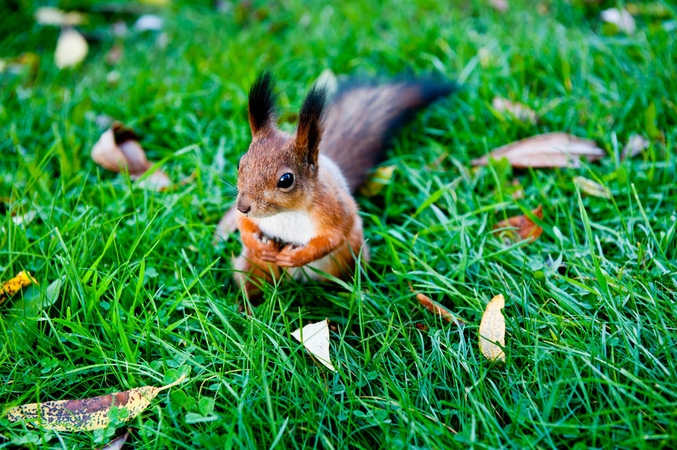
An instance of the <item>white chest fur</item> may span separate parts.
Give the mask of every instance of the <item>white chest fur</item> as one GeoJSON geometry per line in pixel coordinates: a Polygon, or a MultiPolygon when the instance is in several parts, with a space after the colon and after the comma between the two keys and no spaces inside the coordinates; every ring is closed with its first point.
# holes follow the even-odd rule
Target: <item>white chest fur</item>
{"type": "Polygon", "coordinates": [[[316,229],[315,225],[307,213],[303,211],[295,211],[291,212],[282,212],[270,217],[256,219],[256,222],[260,229],[266,237],[277,239],[287,243],[291,243],[299,245],[306,245],[316,234],[316,229]]]}

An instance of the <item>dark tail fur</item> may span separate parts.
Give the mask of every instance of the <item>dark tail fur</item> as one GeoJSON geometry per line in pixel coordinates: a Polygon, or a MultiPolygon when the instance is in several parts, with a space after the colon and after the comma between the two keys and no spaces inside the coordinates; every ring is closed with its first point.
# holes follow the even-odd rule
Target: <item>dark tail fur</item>
{"type": "Polygon", "coordinates": [[[334,161],[340,168],[347,181],[351,191],[355,191],[365,180],[369,170],[380,161],[394,132],[412,119],[416,112],[438,99],[447,95],[457,89],[453,83],[435,81],[431,79],[413,79],[380,84],[370,81],[351,81],[341,86],[329,104],[325,114],[324,127],[319,151],[334,161]]]}

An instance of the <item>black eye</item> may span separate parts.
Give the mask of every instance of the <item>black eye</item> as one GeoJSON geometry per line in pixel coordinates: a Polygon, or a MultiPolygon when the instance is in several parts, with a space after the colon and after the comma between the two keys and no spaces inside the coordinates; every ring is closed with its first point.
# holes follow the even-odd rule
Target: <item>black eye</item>
{"type": "Polygon", "coordinates": [[[277,187],[280,188],[284,189],[289,188],[293,185],[294,179],[294,177],[292,173],[284,173],[280,178],[277,184],[277,187]]]}

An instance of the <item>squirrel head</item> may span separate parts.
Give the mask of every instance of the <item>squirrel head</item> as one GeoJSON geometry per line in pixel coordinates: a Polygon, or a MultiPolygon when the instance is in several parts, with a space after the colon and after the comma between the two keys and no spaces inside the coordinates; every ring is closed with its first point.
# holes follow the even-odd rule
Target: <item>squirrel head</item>
{"type": "Polygon", "coordinates": [[[238,165],[238,182],[237,209],[242,213],[255,218],[269,217],[281,212],[303,209],[311,202],[317,180],[319,148],[322,132],[322,115],[325,99],[325,92],[322,88],[313,87],[305,98],[299,116],[299,123],[296,134],[290,135],[277,129],[274,110],[275,104],[274,85],[272,77],[268,72],[264,72],[257,78],[249,92],[249,103],[248,114],[252,137],[252,142],[248,150],[242,157],[238,165]]]}

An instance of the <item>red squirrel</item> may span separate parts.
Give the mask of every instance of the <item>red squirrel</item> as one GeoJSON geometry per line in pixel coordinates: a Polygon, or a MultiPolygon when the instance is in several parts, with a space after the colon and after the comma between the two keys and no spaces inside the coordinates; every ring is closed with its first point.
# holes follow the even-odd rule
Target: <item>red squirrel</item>
{"type": "Polygon", "coordinates": [[[238,163],[236,219],[243,246],[242,254],[234,259],[235,279],[249,296],[260,291],[262,284],[278,278],[286,272],[296,278],[323,279],[321,273],[341,278],[350,277],[360,254],[366,263],[370,255],[364,240],[362,222],[353,193],[365,180],[368,173],[379,161],[392,134],[412,117],[415,112],[454,90],[454,84],[426,79],[396,80],[382,84],[367,80],[353,80],[340,84],[335,94],[328,100],[326,89],[316,85],[309,91],[301,107],[297,132],[292,135],[278,129],[276,125],[274,83],[271,74],[264,71],[249,89],[248,116],[253,142],[238,163]]]}

